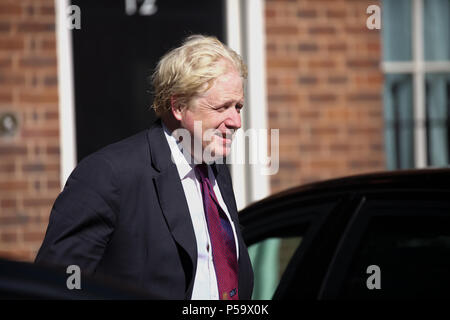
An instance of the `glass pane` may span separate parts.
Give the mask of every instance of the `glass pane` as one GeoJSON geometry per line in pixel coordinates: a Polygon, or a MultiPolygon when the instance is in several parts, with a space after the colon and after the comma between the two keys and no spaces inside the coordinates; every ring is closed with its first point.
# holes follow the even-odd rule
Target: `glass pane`
{"type": "Polygon", "coordinates": [[[254,271],[254,287],[252,299],[263,300],[267,300],[271,299],[288,264],[294,253],[301,243],[302,237],[291,237],[287,238],[270,238],[253,245],[248,248],[254,271]]]}
{"type": "Polygon", "coordinates": [[[415,126],[413,109],[412,76],[408,74],[385,74],[384,95],[385,133],[385,144],[387,168],[390,170],[399,169],[406,169],[414,167],[414,126],[415,126]]]}
{"type": "Polygon", "coordinates": [[[431,61],[450,61],[450,0],[428,0],[423,1],[424,7],[424,32],[425,54],[425,59],[431,61]]]}
{"type": "Polygon", "coordinates": [[[412,21],[412,0],[384,0],[382,11],[383,16],[382,25],[383,49],[383,57],[384,61],[408,61],[412,60],[412,21]]]}
{"type": "Polygon", "coordinates": [[[448,287],[450,283],[450,231],[447,226],[450,225],[450,218],[446,216],[432,216],[428,210],[424,216],[383,217],[375,217],[370,221],[367,232],[358,250],[355,255],[340,296],[344,298],[356,298],[361,299],[374,298],[387,299],[449,297],[448,287]],[[379,267],[378,279],[381,290],[368,290],[369,279],[374,272],[368,273],[367,268],[374,265],[379,267]]]}
{"type": "Polygon", "coordinates": [[[429,166],[447,166],[449,163],[449,132],[448,127],[449,123],[450,95],[450,74],[426,74],[426,91],[427,139],[428,151],[427,153],[429,166]]]}

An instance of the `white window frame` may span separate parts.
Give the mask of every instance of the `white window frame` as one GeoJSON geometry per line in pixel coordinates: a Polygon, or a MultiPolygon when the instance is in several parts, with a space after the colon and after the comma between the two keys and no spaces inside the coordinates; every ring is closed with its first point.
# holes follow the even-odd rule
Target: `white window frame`
{"type": "Polygon", "coordinates": [[[77,162],[76,147],[75,114],[73,72],[72,41],[72,36],[71,31],[67,26],[67,9],[70,4],[69,0],[55,0],[56,26],[57,59],[58,63],[58,84],[59,106],[60,156],[60,184],[62,189],[67,179],[72,171],[75,167],[77,162]]]}
{"type": "MultiPolygon", "coordinates": [[[[248,68],[248,78],[246,87],[245,106],[241,114],[242,130],[253,129],[268,129],[267,111],[265,37],[264,0],[226,0],[227,45],[245,58],[248,68]]],[[[245,162],[245,155],[249,155],[247,159],[256,159],[260,153],[257,148],[262,144],[251,143],[246,151],[244,138],[237,136],[233,143],[237,145],[232,148],[236,153],[232,157],[237,163],[231,164],[231,172],[238,210],[255,201],[262,199],[270,194],[270,185],[269,176],[263,174],[263,164],[250,164],[245,162]]],[[[267,145],[265,145],[265,154],[267,154],[267,145]]]]}
{"type": "Polygon", "coordinates": [[[414,129],[415,168],[423,168],[427,166],[427,140],[425,124],[426,117],[425,102],[425,73],[447,72],[450,73],[450,61],[425,61],[424,54],[424,37],[423,4],[423,0],[413,0],[412,13],[412,42],[413,44],[412,61],[406,61],[382,62],[382,70],[386,73],[401,73],[412,74],[413,80],[413,112],[416,125],[414,129]]]}

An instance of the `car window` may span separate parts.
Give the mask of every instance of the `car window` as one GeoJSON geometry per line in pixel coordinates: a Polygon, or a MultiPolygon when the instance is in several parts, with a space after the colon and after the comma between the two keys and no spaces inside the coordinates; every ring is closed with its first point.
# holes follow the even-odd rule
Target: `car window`
{"type": "Polygon", "coordinates": [[[252,245],[248,248],[254,271],[254,289],[252,299],[261,300],[266,300],[271,299],[288,264],[294,253],[300,245],[302,237],[277,238],[270,238],[252,245]]]}
{"type": "Polygon", "coordinates": [[[367,232],[359,248],[354,257],[354,261],[346,277],[341,293],[342,298],[351,298],[419,298],[449,296],[450,278],[449,272],[450,268],[450,223],[450,217],[440,217],[425,215],[423,216],[377,217],[371,219],[367,232]]]}
{"type": "Polygon", "coordinates": [[[328,298],[369,299],[389,299],[449,297],[450,277],[450,227],[450,205],[444,200],[419,200],[419,196],[413,200],[370,200],[363,206],[339,252],[329,277],[323,297],[328,298]]]}
{"type": "Polygon", "coordinates": [[[245,226],[244,235],[246,242],[249,246],[249,252],[254,272],[254,282],[253,299],[271,299],[293,255],[304,245],[308,246],[308,241],[316,231],[318,227],[323,221],[324,217],[331,212],[338,202],[336,198],[331,199],[324,199],[309,201],[297,201],[294,205],[291,201],[287,206],[285,203],[278,203],[274,205],[265,207],[261,212],[256,212],[252,213],[244,219],[245,226]]]}

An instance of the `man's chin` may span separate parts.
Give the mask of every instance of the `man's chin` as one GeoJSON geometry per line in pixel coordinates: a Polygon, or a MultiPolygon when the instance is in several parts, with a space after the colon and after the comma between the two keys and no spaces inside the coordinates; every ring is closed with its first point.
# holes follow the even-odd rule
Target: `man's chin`
{"type": "Polygon", "coordinates": [[[205,163],[213,163],[211,162],[223,163],[225,157],[226,158],[227,157],[231,150],[231,146],[224,146],[220,145],[222,146],[215,146],[213,149],[208,146],[204,151],[203,154],[203,158],[205,163]]]}

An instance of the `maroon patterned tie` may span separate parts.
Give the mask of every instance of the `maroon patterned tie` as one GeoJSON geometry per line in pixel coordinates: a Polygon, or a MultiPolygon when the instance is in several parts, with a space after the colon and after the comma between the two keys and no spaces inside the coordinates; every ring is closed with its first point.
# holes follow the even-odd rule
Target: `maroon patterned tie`
{"type": "Polygon", "coordinates": [[[220,300],[238,300],[238,268],[235,241],[231,225],[225,213],[220,206],[217,199],[208,177],[208,169],[206,164],[200,164],[195,167],[195,171],[200,182],[202,193],[204,209],[206,217],[212,250],[213,261],[216,275],[220,300]]]}

